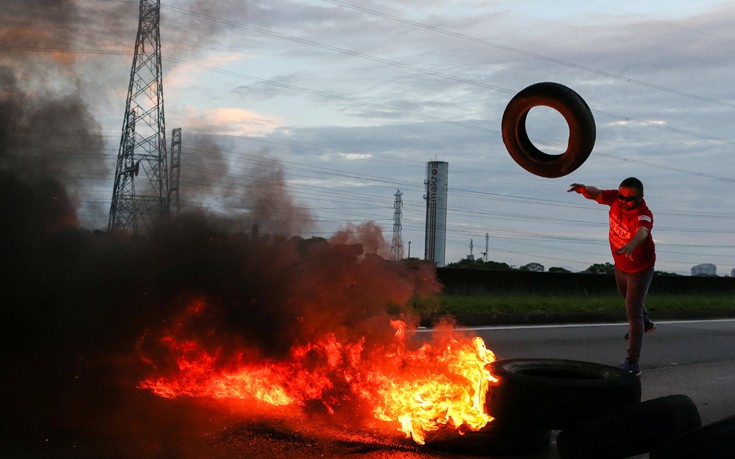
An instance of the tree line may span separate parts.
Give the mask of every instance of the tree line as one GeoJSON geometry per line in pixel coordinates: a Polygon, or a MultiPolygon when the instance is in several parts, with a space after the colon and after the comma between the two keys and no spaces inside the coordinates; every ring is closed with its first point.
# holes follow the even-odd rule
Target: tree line
{"type": "MultiPolygon", "coordinates": [[[[548,272],[543,264],[533,262],[517,267],[506,264],[508,263],[493,261],[485,261],[481,259],[475,259],[468,257],[456,262],[447,264],[445,268],[477,269],[484,270],[509,271],[541,272],[560,273],[569,273],[573,272],[562,267],[549,267],[548,272]]],[[[587,274],[614,274],[614,266],[611,262],[593,264],[581,272],[587,274]]],[[[654,275],[667,275],[678,276],[678,274],[660,271],[655,271],[654,275]]]]}

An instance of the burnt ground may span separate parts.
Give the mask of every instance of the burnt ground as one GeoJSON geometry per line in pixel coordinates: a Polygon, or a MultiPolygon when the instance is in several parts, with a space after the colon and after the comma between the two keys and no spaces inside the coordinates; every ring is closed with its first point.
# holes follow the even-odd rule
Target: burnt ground
{"type": "Polygon", "coordinates": [[[181,400],[164,399],[136,389],[109,391],[87,387],[82,381],[75,389],[60,395],[63,399],[42,401],[48,405],[38,408],[39,399],[27,400],[21,394],[16,400],[15,405],[27,404],[27,410],[13,413],[4,432],[0,452],[1,457],[28,458],[252,458],[292,459],[297,458],[395,458],[448,457],[442,453],[416,444],[388,425],[356,426],[319,413],[314,414],[263,406],[246,406],[241,402],[181,400]],[[47,412],[53,406],[56,413],[47,412]]]}
{"type": "MultiPolygon", "coordinates": [[[[225,401],[166,400],[134,388],[137,381],[121,362],[105,371],[92,364],[71,370],[62,359],[36,356],[10,358],[3,362],[4,375],[0,399],[0,457],[19,458],[333,458],[403,459],[408,458],[474,458],[482,455],[432,449],[414,444],[392,426],[357,424],[354,420],[325,415],[314,408],[309,412],[260,407],[225,401]]],[[[647,356],[641,377],[644,400],[676,394],[689,395],[696,402],[704,424],[735,414],[735,394],[731,389],[735,373],[734,320],[718,321],[660,322],[656,333],[647,336],[647,356]]],[[[479,332],[502,356],[510,358],[532,355],[545,358],[570,358],[589,361],[606,361],[615,357],[621,346],[624,327],[618,324],[596,327],[556,327],[494,328],[479,332]]],[[[552,442],[545,451],[513,458],[549,459],[558,457],[552,442]]]]}
{"type": "MultiPolygon", "coordinates": [[[[3,393],[2,428],[0,434],[0,458],[261,458],[284,459],[313,458],[382,458],[389,459],[472,457],[458,452],[455,444],[448,450],[418,445],[397,430],[397,425],[370,419],[355,420],[354,412],[327,414],[320,407],[282,408],[230,400],[165,399],[134,387],[137,381],[118,366],[105,372],[96,367],[91,371],[63,372],[58,365],[28,361],[16,365],[14,379],[7,379],[3,393]]],[[[449,438],[462,438],[451,434],[449,438]]]]}

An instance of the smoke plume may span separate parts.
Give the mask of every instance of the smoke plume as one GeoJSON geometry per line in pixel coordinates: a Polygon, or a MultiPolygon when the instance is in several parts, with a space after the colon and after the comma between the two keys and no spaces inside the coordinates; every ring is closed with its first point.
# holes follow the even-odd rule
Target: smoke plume
{"type": "Polygon", "coordinates": [[[314,220],[310,210],[298,204],[289,189],[282,165],[277,159],[269,157],[266,151],[251,153],[240,159],[237,153],[227,155],[213,137],[202,135],[186,136],[186,153],[182,154],[182,168],[180,182],[182,209],[192,211],[202,207],[202,203],[208,204],[210,212],[230,221],[231,231],[251,231],[255,225],[262,233],[305,234],[313,229],[314,220]]]}
{"type": "Polygon", "coordinates": [[[385,342],[393,332],[386,324],[391,316],[412,320],[405,303],[414,295],[437,294],[439,287],[432,268],[394,263],[376,255],[375,226],[366,224],[368,239],[363,245],[359,231],[348,228],[332,241],[260,232],[231,233],[231,221],[198,214],[187,214],[161,225],[147,237],[92,231],[79,226],[71,200],[56,179],[26,181],[8,170],[0,173],[1,242],[4,255],[2,274],[8,283],[2,307],[1,341],[5,368],[12,368],[15,377],[7,381],[2,403],[15,424],[4,433],[15,439],[31,440],[52,431],[63,438],[79,434],[79,429],[97,429],[94,419],[107,418],[105,435],[113,436],[121,422],[114,413],[129,405],[131,394],[147,368],[136,356],[136,350],[145,352],[159,368],[165,368],[167,356],[156,347],[159,340],[195,300],[207,305],[205,315],[185,324],[187,335],[221,351],[220,357],[227,361],[228,353],[250,349],[254,358],[284,358],[293,345],[305,343],[328,332],[351,342],[364,337],[371,343],[385,342]]]}
{"type": "MultiPolygon", "coordinates": [[[[76,76],[76,54],[47,52],[52,48],[73,48],[83,34],[84,17],[73,1],[12,1],[4,3],[0,45],[24,48],[2,53],[0,64],[0,248],[3,254],[0,270],[4,285],[0,311],[0,338],[2,365],[9,373],[0,396],[6,422],[0,430],[0,451],[14,457],[106,457],[102,451],[124,457],[182,457],[181,451],[170,448],[183,436],[166,430],[173,439],[146,427],[137,383],[148,368],[136,353],[144,349],[163,368],[166,357],[155,348],[158,340],[194,300],[206,304],[206,314],[188,325],[192,337],[224,349],[250,349],[259,356],[279,358],[292,346],[328,331],[346,339],[383,338],[387,318],[409,313],[405,304],[414,295],[430,295],[440,290],[432,268],[423,265],[409,266],[384,259],[385,243],[377,225],[348,226],[329,240],[299,237],[313,221],[309,211],[297,205],[289,192],[281,165],[263,155],[247,167],[246,180],[231,181],[244,173],[233,169],[213,142],[200,139],[196,147],[211,152],[203,162],[182,163],[182,186],[185,212],[142,236],[83,228],[78,209],[93,209],[110,196],[114,158],[104,153],[105,145],[81,80],[76,76]],[[207,213],[185,206],[206,194],[232,212],[207,213]],[[111,185],[82,190],[90,177],[111,185]]],[[[109,35],[122,33],[115,25],[109,35]]]]}

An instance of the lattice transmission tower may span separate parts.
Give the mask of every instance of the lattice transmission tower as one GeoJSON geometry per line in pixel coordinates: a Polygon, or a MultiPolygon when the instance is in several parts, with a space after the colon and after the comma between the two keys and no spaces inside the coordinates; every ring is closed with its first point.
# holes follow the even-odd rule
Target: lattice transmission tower
{"type": "Polygon", "coordinates": [[[403,257],[403,245],[401,236],[402,226],[401,219],[402,221],[402,209],[403,205],[402,198],[402,193],[398,189],[394,196],[395,197],[394,204],[394,215],[393,234],[391,248],[391,260],[400,261],[403,257]]]}
{"type": "Polygon", "coordinates": [[[114,181],[114,186],[107,230],[123,229],[135,233],[146,232],[162,218],[169,214],[169,190],[166,145],[160,35],[160,0],[140,0],[139,23],[132,65],[121,138],[114,181]]]}

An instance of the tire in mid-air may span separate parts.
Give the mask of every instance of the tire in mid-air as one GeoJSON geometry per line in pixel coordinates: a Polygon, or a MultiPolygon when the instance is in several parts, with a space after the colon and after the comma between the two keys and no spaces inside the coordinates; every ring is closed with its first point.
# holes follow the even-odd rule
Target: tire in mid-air
{"type": "Polygon", "coordinates": [[[499,380],[490,387],[486,410],[499,423],[557,430],[562,430],[621,408],[641,401],[641,387],[640,378],[616,367],[583,361],[555,359],[509,359],[496,361],[488,365],[490,372],[499,380]]]}
{"type": "Polygon", "coordinates": [[[525,170],[539,176],[549,178],[557,178],[571,173],[584,163],[592,152],[596,137],[596,130],[594,118],[587,104],[575,91],[561,84],[550,82],[541,82],[529,86],[522,90],[509,101],[502,118],[502,135],[505,146],[513,159],[525,170]],[[547,154],[537,148],[529,138],[526,127],[526,121],[529,111],[536,106],[547,106],[559,112],[567,122],[569,129],[569,139],[566,151],[560,155],[547,154]]]}

